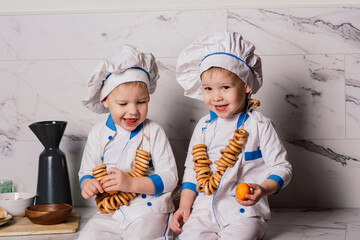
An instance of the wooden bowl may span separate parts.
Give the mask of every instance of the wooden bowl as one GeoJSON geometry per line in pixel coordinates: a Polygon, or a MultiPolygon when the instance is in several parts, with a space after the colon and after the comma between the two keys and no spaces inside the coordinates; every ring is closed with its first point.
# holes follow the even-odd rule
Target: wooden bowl
{"type": "Polygon", "coordinates": [[[62,203],[50,203],[48,204],[41,204],[35,205],[28,207],[25,211],[26,215],[30,221],[36,224],[48,225],[61,223],[62,222],[66,221],[70,215],[72,211],[72,206],[68,204],[62,203]]]}

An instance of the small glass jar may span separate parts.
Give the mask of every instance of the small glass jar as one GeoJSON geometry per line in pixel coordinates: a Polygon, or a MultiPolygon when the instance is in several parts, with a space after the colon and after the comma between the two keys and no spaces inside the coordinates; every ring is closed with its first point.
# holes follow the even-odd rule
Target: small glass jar
{"type": "Polygon", "coordinates": [[[13,192],[13,187],[12,180],[6,179],[0,179],[0,193],[4,193],[13,192]]]}

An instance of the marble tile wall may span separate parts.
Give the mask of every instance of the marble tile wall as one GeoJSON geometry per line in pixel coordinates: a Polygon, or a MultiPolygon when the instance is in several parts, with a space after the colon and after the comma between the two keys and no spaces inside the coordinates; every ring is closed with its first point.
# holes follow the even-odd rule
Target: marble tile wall
{"type": "Polygon", "coordinates": [[[210,32],[228,30],[237,31],[257,46],[257,52],[263,59],[264,85],[256,96],[262,103],[261,111],[273,120],[288,151],[290,161],[293,165],[293,180],[281,194],[269,198],[273,207],[333,207],[360,208],[360,150],[360,66],[360,6],[348,8],[300,8],[199,10],[62,14],[52,14],[0,16],[0,178],[8,178],[13,180],[18,191],[36,192],[38,157],[43,147],[27,126],[34,122],[48,120],[63,120],[68,122],[60,147],[66,153],[74,203],[79,206],[91,205],[93,201],[85,201],[80,197],[77,174],[87,135],[92,125],[107,116],[94,114],[82,106],[81,101],[86,93],[86,81],[100,58],[108,55],[123,43],[129,43],[144,51],[150,51],[156,56],[161,75],[157,89],[150,102],[149,117],[162,125],[169,138],[176,156],[181,177],[188,142],[196,123],[207,111],[202,102],[185,98],[182,89],[175,81],[176,58],[182,49],[199,37],[210,32]]]}

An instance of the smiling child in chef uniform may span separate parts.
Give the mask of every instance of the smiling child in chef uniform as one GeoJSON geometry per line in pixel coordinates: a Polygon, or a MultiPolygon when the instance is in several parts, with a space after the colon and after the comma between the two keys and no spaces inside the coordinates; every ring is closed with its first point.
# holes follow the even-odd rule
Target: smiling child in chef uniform
{"type": "Polygon", "coordinates": [[[264,236],[270,214],[267,196],[281,191],[290,181],[292,168],[287,159],[287,153],[276,132],[271,121],[255,109],[260,105],[258,101],[250,99],[251,94],[255,94],[262,85],[262,70],[260,57],[254,54],[255,48],[253,44],[243,39],[240,34],[232,32],[216,32],[202,37],[181,52],[177,65],[177,81],[185,90],[185,95],[189,97],[204,101],[211,112],[199,120],[190,142],[181,191],[181,196],[179,208],[174,214],[170,224],[171,229],[179,234],[179,239],[242,239],[247,240],[260,239],[264,236]],[[236,199],[235,188],[242,182],[246,182],[252,191],[244,200],[236,199]]]}
{"type": "Polygon", "coordinates": [[[121,206],[112,214],[97,212],[80,232],[79,239],[160,239],[168,237],[169,232],[168,223],[174,208],[171,198],[171,193],[176,186],[178,180],[175,159],[168,140],[163,129],[156,123],[146,118],[150,96],[155,90],[157,81],[159,77],[157,65],[152,54],[139,52],[136,48],[128,45],[123,45],[117,52],[102,61],[90,77],[88,83],[88,94],[83,103],[89,109],[97,113],[110,113],[107,119],[95,125],[89,133],[83,156],[79,174],[81,193],[86,200],[104,192],[117,191],[137,193],[138,195],[126,205],[121,206]],[[132,177],[125,173],[133,170],[136,151],[140,149],[150,153],[151,161],[144,177],[132,177]],[[106,165],[108,175],[103,178],[100,182],[92,177],[92,169],[102,164],[106,165]]]}

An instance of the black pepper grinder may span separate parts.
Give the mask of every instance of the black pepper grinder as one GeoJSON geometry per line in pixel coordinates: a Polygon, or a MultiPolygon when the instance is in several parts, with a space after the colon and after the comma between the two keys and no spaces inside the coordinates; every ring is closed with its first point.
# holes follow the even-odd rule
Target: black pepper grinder
{"type": "Polygon", "coordinates": [[[37,188],[37,193],[35,201],[35,204],[56,203],[66,203],[72,205],[70,186],[65,154],[59,149],[59,145],[67,124],[65,121],[44,121],[31,124],[29,127],[34,133],[43,145],[45,148],[41,153],[39,157],[37,188]]]}

